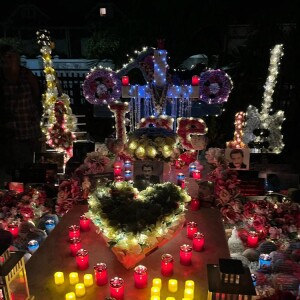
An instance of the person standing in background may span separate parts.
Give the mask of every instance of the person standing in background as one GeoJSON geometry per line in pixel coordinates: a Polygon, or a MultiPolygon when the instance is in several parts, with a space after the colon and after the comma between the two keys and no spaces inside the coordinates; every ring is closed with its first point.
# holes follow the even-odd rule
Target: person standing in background
{"type": "Polygon", "coordinates": [[[0,132],[1,147],[0,160],[0,167],[1,185],[17,172],[23,168],[28,164],[32,163],[34,158],[34,152],[41,152],[41,140],[42,134],[40,126],[40,122],[42,111],[42,107],[40,87],[38,79],[28,68],[21,66],[20,56],[17,50],[10,45],[0,45],[0,115],[1,119],[0,132]]]}

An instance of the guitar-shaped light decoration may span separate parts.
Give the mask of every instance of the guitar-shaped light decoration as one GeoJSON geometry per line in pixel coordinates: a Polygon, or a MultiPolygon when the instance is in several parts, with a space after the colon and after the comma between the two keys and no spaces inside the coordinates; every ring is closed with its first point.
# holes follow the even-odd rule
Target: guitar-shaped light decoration
{"type": "Polygon", "coordinates": [[[283,139],[281,132],[281,127],[284,120],[284,112],[280,110],[274,113],[272,113],[271,105],[273,101],[272,97],[276,83],[280,61],[280,60],[283,55],[283,44],[276,44],[271,50],[269,72],[264,89],[263,101],[261,111],[260,113],[256,107],[250,105],[247,109],[246,116],[246,122],[243,139],[244,143],[248,145],[253,150],[250,152],[257,152],[274,153],[279,154],[282,150],[284,146],[283,139]]]}
{"type": "Polygon", "coordinates": [[[245,112],[240,111],[235,114],[235,123],[234,121],[235,128],[233,140],[231,141],[226,142],[226,146],[229,148],[233,149],[240,148],[245,148],[248,146],[242,141],[243,137],[243,128],[245,124],[245,116],[246,116],[245,112]]]}

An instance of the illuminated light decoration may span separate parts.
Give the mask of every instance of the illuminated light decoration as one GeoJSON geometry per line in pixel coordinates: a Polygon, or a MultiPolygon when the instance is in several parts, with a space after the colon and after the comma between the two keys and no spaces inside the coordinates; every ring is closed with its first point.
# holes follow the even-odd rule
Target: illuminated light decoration
{"type": "Polygon", "coordinates": [[[97,67],[99,68],[94,68],[87,74],[83,83],[83,94],[85,98],[89,103],[99,105],[104,105],[109,104],[113,101],[118,100],[121,96],[121,81],[118,77],[116,73],[109,68],[97,67]]]}
{"type": "Polygon", "coordinates": [[[243,139],[244,143],[248,144],[249,148],[252,148],[251,152],[262,152],[280,154],[284,146],[283,139],[281,132],[281,128],[282,124],[285,119],[284,112],[280,110],[274,113],[269,114],[273,100],[272,97],[276,83],[277,76],[279,71],[280,60],[283,55],[283,44],[277,44],[270,50],[270,58],[269,73],[264,88],[263,102],[260,113],[256,107],[250,105],[247,109],[246,116],[246,122],[243,139]]]}
{"type": "Polygon", "coordinates": [[[226,147],[233,149],[240,148],[246,148],[247,146],[243,141],[243,128],[245,125],[245,121],[246,113],[241,111],[242,112],[237,112],[235,115],[235,123],[234,121],[235,128],[233,140],[231,141],[226,142],[226,147]]]}
{"type": "Polygon", "coordinates": [[[126,135],[125,118],[125,114],[130,111],[129,110],[129,106],[127,102],[116,101],[112,101],[108,107],[114,113],[115,117],[116,137],[116,139],[121,140],[125,145],[127,139],[126,135]]]}
{"type": "Polygon", "coordinates": [[[177,133],[179,140],[179,141],[184,149],[189,150],[194,150],[194,148],[191,142],[191,135],[195,134],[200,135],[204,135],[207,133],[208,129],[206,125],[205,121],[200,118],[195,118],[189,117],[191,118],[178,118],[177,121],[177,133]]]}
{"type": "Polygon", "coordinates": [[[157,117],[153,116],[150,116],[146,118],[142,118],[139,124],[138,123],[138,128],[153,127],[164,128],[168,130],[173,130],[173,126],[174,120],[173,118],[166,115],[162,115],[157,117]]]}

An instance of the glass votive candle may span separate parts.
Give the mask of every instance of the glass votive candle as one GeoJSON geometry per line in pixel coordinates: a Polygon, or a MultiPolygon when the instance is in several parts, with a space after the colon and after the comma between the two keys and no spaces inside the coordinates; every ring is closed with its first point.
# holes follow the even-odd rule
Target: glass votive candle
{"type": "Polygon", "coordinates": [[[75,238],[79,238],[80,236],[80,227],[77,225],[71,225],[71,227],[70,225],[68,229],[69,231],[69,237],[70,239],[75,238]]]}
{"type": "Polygon", "coordinates": [[[192,175],[193,179],[197,179],[197,180],[201,179],[201,174],[200,170],[197,170],[197,169],[193,171],[192,175]]]}
{"type": "Polygon", "coordinates": [[[113,277],[115,278],[110,279],[110,296],[116,299],[117,300],[123,300],[124,298],[124,281],[122,278],[118,277],[113,277]]]}
{"type": "Polygon", "coordinates": [[[161,289],[160,288],[156,286],[152,286],[151,289],[151,300],[153,296],[154,297],[158,297],[160,300],[160,293],[161,289]]]}
{"type": "Polygon", "coordinates": [[[192,280],[186,280],[185,283],[185,289],[189,288],[194,290],[195,284],[196,283],[192,280]]]}
{"type": "Polygon", "coordinates": [[[174,267],[174,259],[172,255],[170,254],[163,254],[161,258],[161,274],[164,276],[169,276],[173,275],[174,267]]]}
{"type": "Polygon", "coordinates": [[[85,296],[86,292],[85,285],[82,283],[77,283],[75,286],[75,293],[77,297],[81,297],[85,296]]]}
{"type": "Polygon", "coordinates": [[[81,215],[80,218],[80,229],[83,231],[88,231],[90,229],[90,225],[91,221],[90,218],[86,217],[85,215],[81,215]]]}
{"type": "Polygon", "coordinates": [[[55,223],[53,219],[49,219],[45,221],[45,228],[47,233],[49,234],[55,227],[55,223]]]}
{"type": "Polygon", "coordinates": [[[178,281],[175,279],[170,279],[168,282],[168,291],[174,293],[176,293],[178,289],[178,281]]]}
{"type": "Polygon", "coordinates": [[[12,234],[14,238],[18,237],[19,229],[19,227],[17,223],[15,222],[11,222],[13,223],[8,224],[8,232],[9,230],[12,234]]]}
{"type": "Polygon", "coordinates": [[[70,239],[70,251],[71,255],[75,257],[77,252],[78,252],[82,247],[81,239],[80,238],[74,238],[70,239]]]}
{"type": "Polygon", "coordinates": [[[134,277],[135,287],[141,289],[147,287],[148,278],[148,274],[147,269],[146,267],[142,265],[139,265],[134,268],[134,277]]]}
{"type": "Polygon", "coordinates": [[[84,249],[81,249],[77,251],[76,256],[76,260],[77,266],[79,270],[84,270],[88,268],[89,266],[89,256],[88,251],[84,249]]]}
{"type": "Polygon", "coordinates": [[[132,180],[132,171],[130,170],[126,170],[124,173],[126,174],[124,176],[126,181],[132,180]]]}
{"type": "Polygon", "coordinates": [[[266,271],[270,269],[271,263],[271,256],[268,254],[260,254],[259,259],[259,269],[263,270],[267,270],[266,271]]]}
{"type": "Polygon", "coordinates": [[[185,288],[184,291],[184,298],[190,299],[193,300],[194,298],[194,289],[189,288],[185,288]]]}
{"type": "Polygon", "coordinates": [[[253,231],[251,231],[248,233],[247,242],[248,246],[252,248],[256,248],[258,245],[258,236],[257,232],[253,231]]]}
{"type": "Polygon", "coordinates": [[[193,222],[188,222],[187,225],[187,236],[189,239],[193,239],[194,232],[195,234],[198,230],[198,226],[197,223],[192,221],[193,222]]]}
{"type": "Polygon", "coordinates": [[[200,202],[199,199],[195,198],[192,198],[190,203],[190,207],[192,211],[196,211],[199,210],[200,206],[200,202]]]}
{"type": "Polygon", "coordinates": [[[153,278],[152,282],[152,286],[158,287],[161,288],[162,286],[162,282],[161,278],[153,278]]]}
{"type": "Polygon", "coordinates": [[[97,263],[94,267],[94,274],[96,283],[98,286],[102,286],[107,284],[108,282],[107,265],[104,263],[97,263]]]}
{"type": "Polygon", "coordinates": [[[74,292],[70,292],[65,295],[65,300],[76,300],[76,296],[74,292]]]}
{"type": "Polygon", "coordinates": [[[187,244],[184,244],[180,246],[180,263],[183,265],[190,265],[192,261],[192,250],[193,250],[192,246],[191,246],[187,244]]]}
{"type": "Polygon", "coordinates": [[[64,273],[59,271],[57,272],[55,272],[54,275],[54,281],[56,285],[60,285],[64,283],[64,273]]]}
{"type": "Polygon", "coordinates": [[[122,170],[121,166],[114,166],[114,175],[117,176],[121,176],[122,174],[122,170]]]}
{"type": "Polygon", "coordinates": [[[182,185],[182,181],[186,180],[185,179],[185,175],[182,173],[178,173],[177,176],[177,185],[180,186],[182,185]]]}
{"type": "Polygon", "coordinates": [[[75,284],[79,283],[79,279],[78,274],[77,272],[70,272],[69,275],[69,281],[70,285],[75,285],[75,284]]]}
{"type": "Polygon", "coordinates": [[[29,252],[32,254],[39,248],[39,244],[38,241],[34,240],[30,240],[28,243],[27,247],[29,252]]]}
{"type": "Polygon", "coordinates": [[[85,286],[85,287],[89,287],[93,285],[93,275],[91,274],[84,274],[83,281],[83,282],[85,286]]]}
{"type": "Polygon", "coordinates": [[[192,177],[193,177],[193,174],[194,170],[198,169],[196,168],[198,167],[194,164],[196,163],[191,163],[189,166],[189,176],[192,177]]]}
{"type": "Polygon", "coordinates": [[[133,169],[132,168],[132,162],[129,160],[125,160],[124,165],[124,167],[125,171],[133,169]]]}
{"type": "Polygon", "coordinates": [[[195,234],[194,232],[193,239],[193,250],[198,251],[202,251],[204,246],[204,240],[205,242],[204,235],[204,234],[200,232],[196,232],[195,234]]]}

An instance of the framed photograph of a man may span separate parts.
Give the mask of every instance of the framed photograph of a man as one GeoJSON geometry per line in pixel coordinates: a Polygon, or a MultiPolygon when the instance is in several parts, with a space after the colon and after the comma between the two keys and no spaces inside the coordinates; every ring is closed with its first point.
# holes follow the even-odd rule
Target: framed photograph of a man
{"type": "Polygon", "coordinates": [[[163,181],[163,162],[157,161],[143,160],[145,161],[135,161],[134,164],[133,173],[134,185],[137,189],[141,191],[147,187],[155,184],[160,183],[163,181]]]}
{"type": "Polygon", "coordinates": [[[243,170],[249,170],[250,160],[250,152],[248,148],[244,148],[240,149],[241,148],[234,149],[230,148],[226,148],[225,151],[225,158],[226,158],[228,162],[228,166],[230,169],[243,170]]]}

